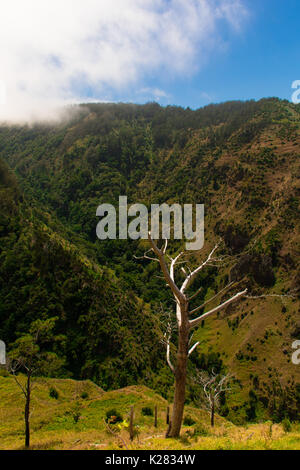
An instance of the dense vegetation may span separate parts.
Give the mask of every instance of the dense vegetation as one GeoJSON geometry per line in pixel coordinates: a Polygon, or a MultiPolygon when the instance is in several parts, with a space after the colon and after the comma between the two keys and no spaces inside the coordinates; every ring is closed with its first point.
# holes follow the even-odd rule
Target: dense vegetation
{"type": "MultiPolygon", "coordinates": [[[[205,271],[198,281],[204,287],[199,300],[206,300],[229,279],[241,280],[257,295],[295,291],[295,298],[273,298],[246,301],[237,309],[231,308],[215,320],[204,323],[197,334],[202,344],[191,365],[191,371],[195,368],[225,367],[233,372],[237,381],[235,394],[222,404],[222,413],[235,421],[255,420],[266,415],[280,421],[287,413],[292,420],[297,418],[300,400],[300,369],[291,363],[291,342],[300,335],[299,308],[296,289],[299,285],[299,201],[300,107],[284,101],[270,99],[257,102],[232,102],[210,106],[196,111],[174,107],[163,108],[153,102],[143,106],[127,104],[87,104],[78,108],[69,122],[57,125],[0,127],[0,156],[6,163],[0,162],[0,337],[12,343],[38,319],[56,318],[56,335],[63,336],[56,351],[65,360],[61,375],[92,379],[106,390],[142,382],[168,396],[172,378],[165,364],[158,304],[173,306],[169,292],[165,289],[156,263],[136,262],[134,255],[143,254],[145,242],[121,241],[99,242],[96,238],[96,209],[101,202],[117,204],[120,195],[127,195],[130,203],[206,203],[206,250],[221,236],[224,240],[223,253],[231,256],[232,262],[220,272],[213,268],[205,271]]],[[[195,389],[190,383],[189,400],[194,399],[195,389]]],[[[180,246],[174,242],[173,250],[180,246]]]]}
{"type": "Polygon", "coordinates": [[[149,316],[149,309],[132,292],[121,290],[113,273],[106,267],[99,267],[87,259],[75,246],[68,242],[58,233],[52,231],[22,199],[15,180],[1,162],[0,177],[1,188],[0,227],[1,238],[0,259],[1,321],[0,336],[12,343],[38,319],[56,318],[56,327],[55,336],[59,336],[59,343],[51,342],[64,362],[64,375],[82,377],[90,377],[108,387],[117,387],[123,384],[136,383],[148,370],[149,374],[159,359],[159,349],[157,321],[149,316]]]}

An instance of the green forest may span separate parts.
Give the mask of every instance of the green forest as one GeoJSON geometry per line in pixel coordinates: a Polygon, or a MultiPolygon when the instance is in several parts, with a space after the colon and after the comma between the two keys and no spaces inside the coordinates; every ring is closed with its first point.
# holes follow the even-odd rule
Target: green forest
{"type": "MultiPolygon", "coordinates": [[[[233,376],[233,389],[223,394],[218,414],[236,425],[261,422],[265,420],[298,422],[300,417],[300,366],[292,363],[292,342],[300,340],[299,291],[299,200],[300,106],[275,98],[256,101],[236,101],[207,106],[198,110],[150,103],[144,105],[124,104],[83,104],[74,108],[68,121],[55,124],[0,126],[0,337],[7,345],[8,352],[16,348],[41,325],[52,325],[39,347],[41,352],[56,358],[55,370],[49,364],[43,368],[43,376],[58,379],[90,380],[106,392],[132,386],[147,387],[171,403],[174,392],[174,378],[167,364],[164,339],[166,311],[176,312],[173,297],[162,276],[158,263],[139,258],[150,248],[147,240],[98,240],[96,236],[96,211],[99,204],[110,203],[117,207],[120,195],[127,195],[129,204],[205,204],[205,244],[202,251],[189,253],[191,265],[195,267],[205,259],[216,243],[220,243],[220,254],[227,260],[220,266],[210,266],[201,272],[191,287],[192,294],[202,289],[193,307],[204,303],[231,282],[248,291],[250,295],[202,322],[193,335],[200,344],[189,360],[186,406],[198,406],[199,387],[193,379],[198,371],[229,373],[233,376]]],[[[169,243],[170,254],[176,255],[185,247],[183,242],[175,240],[169,243]]],[[[175,331],[172,342],[178,341],[175,331]]]]}

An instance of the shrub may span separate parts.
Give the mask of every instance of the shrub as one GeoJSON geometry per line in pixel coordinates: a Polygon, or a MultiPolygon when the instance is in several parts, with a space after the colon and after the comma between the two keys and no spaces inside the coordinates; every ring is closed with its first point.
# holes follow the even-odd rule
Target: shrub
{"type": "Polygon", "coordinates": [[[59,392],[53,387],[51,387],[49,392],[49,396],[52,398],[57,400],[59,397],[59,392]]]}
{"type": "Polygon", "coordinates": [[[282,422],[282,427],[283,425],[284,432],[288,433],[291,432],[292,426],[290,420],[287,418],[285,418],[282,422]]]}
{"type": "Polygon", "coordinates": [[[193,426],[196,422],[189,416],[185,416],[184,419],[183,424],[186,426],[193,426]]]}
{"type": "Polygon", "coordinates": [[[145,416],[153,416],[153,412],[152,408],[148,407],[143,407],[142,410],[142,414],[145,416]]]}
{"type": "Polygon", "coordinates": [[[82,392],[81,397],[83,399],[87,399],[89,396],[87,392],[82,392]]]}
{"type": "Polygon", "coordinates": [[[73,407],[72,410],[72,414],[74,422],[74,423],[78,423],[81,417],[81,406],[79,402],[76,402],[73,407]]]}
{"type": "Polygon", "coordinates": [[[206,427],[201,424],[197,424],[194,429],[194,435],[195,437],[200,436],[205,436],[209,435],[209,432],[206,427]]]}
{"type": "Polygon", "coordinates": [[[3,367],[0,366],[0,377],[8,377],[10,375],[8,371],[3,367]]]}
{"type": "Polygon", "coordinates": [[[111,424],[115,424],[121,422],[123,422],[123,418],[121,414],[115,409],[110,409],[110,410],[106,412],[106,422],[111,424]]]}

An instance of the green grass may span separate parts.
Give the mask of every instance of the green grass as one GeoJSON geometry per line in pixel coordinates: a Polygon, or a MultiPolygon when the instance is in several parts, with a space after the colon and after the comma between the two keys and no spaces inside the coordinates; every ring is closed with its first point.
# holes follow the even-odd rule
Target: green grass
{"type": "MultiPolygon", "coordinates": [[[[244,427],[239,427],[217,416],[215,429],[209,427],[209,414],[205,411],[187,406],[184,414],[194,417],[195,424],[191,426],[183,426],[181,439],[165,439],[167,402],[153,391],[143,386],[133,386],[118,390],[105,392],[90,381],[77,382],[72,380],[40,379],[35,380],[32,402],[31,429],[32,433],[32,449],[41,450],[68,449],[99,449],[154,449],[159,450],[168,449],[172,450],[179,449],[235,449],[300,449],[300,425],[293,424],[291,433],[285,433],[281,425],[274,425],[270,433],[270,423],[257,424],[244,427]],[[138,435],[131,444],[125,427],[116,437],[108,431],[104,421],[107,411],[114,408],[126,419],[132,406],[134,407],[135,419],[138,435]],[[142,408],[146,406],[151,408],[158,407],[158,427],[154,428],[154,416],[143,416],[142,408]],[[58,399],[51,398],[49,394],[51,386],[58,391],[58,399]],[[76,407],[80,416],[78,422],[74,422],[74,411],[76,407]]],[[[22,394],[12,377],[0,377],[0,449],[23,449],[24,433],[23,413],[24,403],[22,394]]]]}

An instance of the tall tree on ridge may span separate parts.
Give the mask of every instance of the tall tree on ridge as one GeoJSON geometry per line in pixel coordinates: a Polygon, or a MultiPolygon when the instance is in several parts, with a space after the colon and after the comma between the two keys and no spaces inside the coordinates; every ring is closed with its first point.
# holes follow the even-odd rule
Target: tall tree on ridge
{"type": "Polygon", "coordinates": [[[199,289],[194,295],[188,295],[187,291],[199,273],[206,267],[216,263],[221,260],[214,257],[219,245],[215,246],[205,261],[195,269],[187,271],[183,266],[181,269],[185,277],[181,287],[178,287],[175,278],[175,269],[179,264],[184,252],[173,258],[167,254],[168,243],[166,239],[164,246],[160,249],[149,233],[149,240],[151,247],[149,251],[145,253],[143,258],[158,261],[165,279],[173,294],[176,304],[176,319],[178,330],[178,342],[175,366],[171,361],[170,349],[171,334],[170,327],[166,333],[165,340],[167,347],[167,361],[169,366],[175,377],[175,391],[172,416],[167,434],[167,437],[179,437],[181,429],[183,417],[185,401],[187,372],[187,367],[188,359],[198,346],[200,342],[197,342],[193,345],[190,344],[192,330],[199,326],[202,321],[218,312],[243,297],[247,293],[247,289],[237,293],[224,302],[206,312],[202,316],[195,317],[195,314],[204,308],[228,290],[233,287],[233,283],[229,284],[210,299],[199,306],[191,310],[190,305],[191,301],[195,299],[202,289],[199,289]],[[155,255],[155,257],[147,255],[151,250],[155,255]]]}

